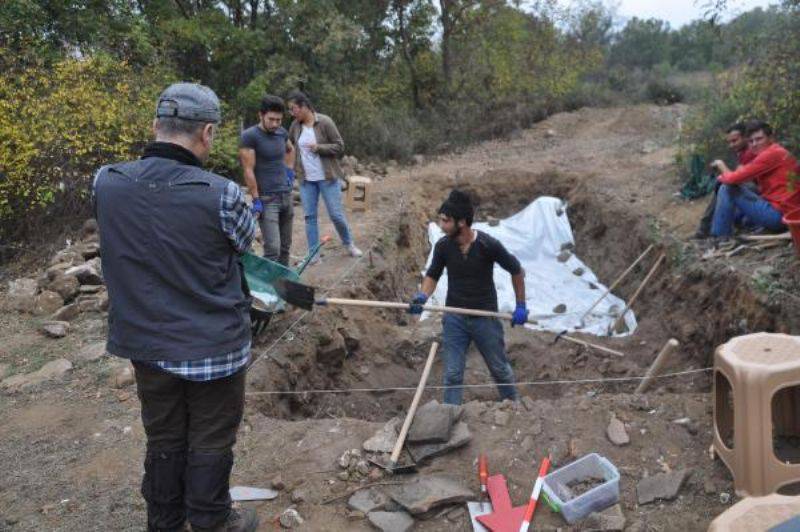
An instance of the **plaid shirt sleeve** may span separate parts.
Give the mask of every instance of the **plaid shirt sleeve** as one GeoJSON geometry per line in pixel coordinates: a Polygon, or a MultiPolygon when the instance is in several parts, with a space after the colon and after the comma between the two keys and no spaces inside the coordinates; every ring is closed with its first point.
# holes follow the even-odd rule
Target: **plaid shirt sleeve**
{"type": "Polygon", "coordinates": [[[240,189],[234,182],[230,181],[222,195],[220,207],[220,218],[222,230],[228,238],[236,251],[241,254],[249,249],[255,236],[256,226],[255,221],[240,189]]]}

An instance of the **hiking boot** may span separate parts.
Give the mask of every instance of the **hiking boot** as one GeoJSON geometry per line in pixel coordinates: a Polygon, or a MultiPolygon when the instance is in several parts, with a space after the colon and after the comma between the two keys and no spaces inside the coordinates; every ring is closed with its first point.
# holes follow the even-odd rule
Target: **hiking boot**
{"type": "Polygon", "coordinates": [[[254,510],[246,508],[240,509],[231,509],[231,510],[226,520],[215,527],[209,528],[192,527],[193,532],[255,532],[259,524],[259,520],[254,510]]]}
{"type": "Polygon", "coordinates": [[[347,246],[347,250],[352,257],[357,258],[363,256],[363,252],[353,244],[351,244],[347,246]]]}

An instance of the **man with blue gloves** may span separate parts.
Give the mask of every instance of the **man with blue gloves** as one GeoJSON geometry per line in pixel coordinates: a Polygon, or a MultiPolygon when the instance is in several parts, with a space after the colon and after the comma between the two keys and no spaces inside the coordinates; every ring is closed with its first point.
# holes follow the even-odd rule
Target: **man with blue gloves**
{"type": "Polygon", "coordinates": [[[260,103],[259,123],[243,131],[241,135],[239,155],[243,170],[244,180],[253,199],[252,212],[259,221],[263,242],[264,258],[289,266],[294,206],[292,192],[294,173],[290,169],[294,163],[295,153],[287,132],[281,125],[285,112],[285,104],[281,98],[266,94],[260,103]]]}
{"type": "MultiPolygon", "coordinates": [[[[472,229],[474,210],[470,197],[462,191],[453,190],[438,210],[440,226],[445,235],[436,243],[431,264],[426,273],[420,290],[410,302],[409,313],[420,314],[427,300],[434,291],[445,267],[448,272],[447,306],[498,312],[496,288],[493,279],[493,271],[495,262],[510,273],[517,303],[513,315],[512,326],[525,324],[529,313],[526,307],[524,272],[518,260],[496,239],[484,233],[472,229]]],[[[506,356],[502,323],[497,318],[469,316],[445,313],[442,320],[444,374],[443,383],[446,387],[443,402],[456,405],[461,404],[463,395],[462,385],[468,347],[474,341],[497,385],[501,399],[518,400],[518,393],[514,384],[514,374],[506,356]]]]}

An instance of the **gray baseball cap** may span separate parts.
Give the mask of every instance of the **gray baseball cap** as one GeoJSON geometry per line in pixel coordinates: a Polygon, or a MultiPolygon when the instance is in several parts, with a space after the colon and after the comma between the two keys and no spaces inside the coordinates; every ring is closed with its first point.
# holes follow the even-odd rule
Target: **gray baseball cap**
{"type": "Polygon", "coordinates": [[[219,99],[211,89],[200,84],[181,82],[170,85],[159,97],[156,112],[156,117],[172,117],[209,123],[220,123],[221,115],[219,99]]]}

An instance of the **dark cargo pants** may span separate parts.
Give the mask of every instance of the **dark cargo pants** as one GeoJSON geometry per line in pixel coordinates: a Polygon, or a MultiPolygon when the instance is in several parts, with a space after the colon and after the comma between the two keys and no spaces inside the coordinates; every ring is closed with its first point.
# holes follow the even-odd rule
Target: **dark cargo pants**
{"type": "Polygon", "coordinates": [[[149,531],[165,531],[182,530],[186,519],[196,528],[209,528],[225,520],[230,512],[229,479],[233,463],[233,448],[243,413],[246,369],[231,376],[215,380],[200,382],[185,380],[146,363],[134,362],[138,396],[141,403],[141,415],[147,439],[144,476],[141,491],[147,505],[149,531]]]}

